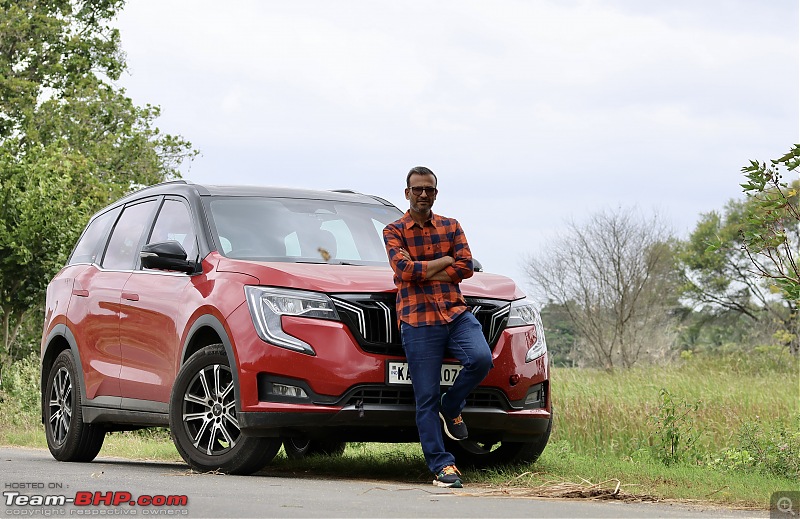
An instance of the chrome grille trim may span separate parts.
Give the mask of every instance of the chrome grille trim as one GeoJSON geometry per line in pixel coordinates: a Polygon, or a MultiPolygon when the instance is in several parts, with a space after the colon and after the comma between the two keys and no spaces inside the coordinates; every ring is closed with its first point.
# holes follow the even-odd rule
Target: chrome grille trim
{"type": "MultiPolygon", "coordinates": [[[[396,356],[404,356],[397,321],[395,293],[352,293],[350,294],[332,294],[331,298],[343,321],[349,328],[363,350],[372,353],[396,356]]],[[[476,317],[482,326],[485,337],[491,348],[494,347],[504,327],[510,312],[510,301],[467,297],[465,299],[470,310],[476,317]]]]}
{"type": "Polygon", "coordinates": [[[393,329],[395,328],[395,324],[393,321],[393,311],[386,303],[380,302],[375,303],[384,310],[385,315],[385,319],[384,324],[387,335],[387,343],[392,343],[392,339],[393,329]]]}
{"type": "Polygon", "coordinates": [[[348,310],[356,315],[357,317],[358,326],[361,337],[365,337],[367,335],[366,326],[366,319],[364,310],[355,305],[354,305],[338,299],[334,301],[334,305],[342,309],[348,310]]]}

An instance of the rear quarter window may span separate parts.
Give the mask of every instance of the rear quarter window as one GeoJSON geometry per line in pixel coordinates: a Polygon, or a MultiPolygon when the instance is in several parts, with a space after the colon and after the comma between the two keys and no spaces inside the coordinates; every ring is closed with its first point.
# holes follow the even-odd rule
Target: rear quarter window
{"type": "Polygon", "coordinates": [[[97,216],[90,222],[79,239],[67,264],[92,263],[97,263],[98,256],[102,253],[108,233],[109,228],[114,222],[120,211],[120,207],[97,216]]]}

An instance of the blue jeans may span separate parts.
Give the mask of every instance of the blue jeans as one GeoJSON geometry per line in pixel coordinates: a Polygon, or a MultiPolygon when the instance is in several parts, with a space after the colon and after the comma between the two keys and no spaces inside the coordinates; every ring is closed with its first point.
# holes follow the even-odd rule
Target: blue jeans
{"type": "Polygon", "coordinates": [[[486,341],[480,324],[470,311],[465,311],[449,324],[413,327],[401,322],[401,337],[409,367],[416,404],[416,420],[423,452],[429,469],[435,474],[448,465],[454,464],[454,456],[445,450],[442,426],[439,416],[441,398],[443,415],[451,418],[458,417],[465,405],[465,400],[469,393],[477,387],[493,366],[491,351],[486,341]],[[458,360],[463,367],[455,381],[442,398],[440,382],[442,361],[446,353],[458,360]]]}

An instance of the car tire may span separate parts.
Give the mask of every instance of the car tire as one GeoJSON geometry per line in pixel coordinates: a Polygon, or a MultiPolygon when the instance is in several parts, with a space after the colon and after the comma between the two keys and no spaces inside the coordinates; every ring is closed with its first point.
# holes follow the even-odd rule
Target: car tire
{"type": "Polygon", "coordinates": [[[49,450],[56,460],[68,462],[90,462],[97,456],[104,442],[105,430],[100,426],[84,423],[82,413],[82,399],[81,384],[74,359],[70,350],[65,350],[58,355],[47,376],[43,401],[46,438],[49,450]]]}
{"type": "Polygon", "coordinates": [[[171,435],[178,452],[192,469],[202,472],[216,471],[233,474],[250,474],[259,470],[272,460],[279,450],[282,442],[276,438],[250,437],[242,434],[238,426],[236,394],[230,364],[223,346],[215,343],[194,353],[180,369],[171,393],[169,418],[171,435]]]}
{"type": "Polygon", "coordinates": [[[285,438],[283,441],[284,450],[288,459],[301,459],[308,456],[317,455],[336,457],[340,456],[344,453],[346,446],[346,442],[319,440],[310,440],[300,436],[285,438]]]}
{"type": "Polygon", "coordinates": [[[539,437],[530,442],[501,442],[493,444],[466,440],[460,442],[445,438],[446,449],[454,455],[457,464],[468,467],[483,468],[534,463],[538,460],[547,445],[552,428],[553,419],[552,414],[546,429],[539,437]]]}

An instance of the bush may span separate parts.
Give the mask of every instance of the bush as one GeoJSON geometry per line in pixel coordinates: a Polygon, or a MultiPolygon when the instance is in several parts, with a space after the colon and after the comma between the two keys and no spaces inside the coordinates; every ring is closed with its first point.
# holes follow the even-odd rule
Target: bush
{"type": "Polygon", "coordinates": [[[737,435],[737,445],[726,449],[709,461],[710,466],[723,470],[753,471],[793,479],[800,479],[800,412],[789,419],[780,419],[771,422],[749,421],[742,424],[737,435]]]}
{"type": "Polygon", "coordinates": [[[40,413],[40,375],[39,358],[37,354],[32,354],[3,368],[0,384],[0,399],[3,403],[3,407],[14,416],[38,418],[40,413]]]}
{"type": "Polygon", "coordinates": [[[679,462],[696,453],[695,444],[700,435],[695,426],[695,417],[700,407],[700,402],[691,403],[675,398],[667,389],[663,388],[659,392],[661,399],[658,414],[652,416],[651,421],[653,429],[651,436],[652,453],[655,458],[667,465],[679,462]]]}

